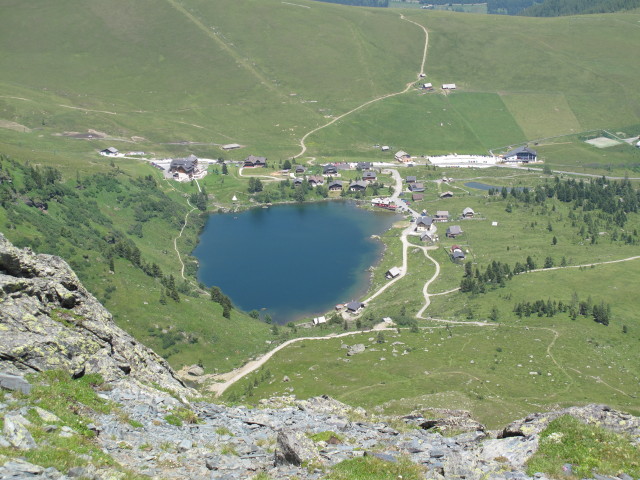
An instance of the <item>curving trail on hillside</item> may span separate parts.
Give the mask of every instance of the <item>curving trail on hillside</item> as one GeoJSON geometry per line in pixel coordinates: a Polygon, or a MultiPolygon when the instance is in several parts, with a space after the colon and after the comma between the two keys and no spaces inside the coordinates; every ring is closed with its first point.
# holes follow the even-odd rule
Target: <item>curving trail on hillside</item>
{"type": "MultiPolygon", "coordinates": [[[[218,379],[223,380],[223,382],[215,383],[209,386],[209,391],[214,392],[216,396],[220,396],[225,390],[248,374],[260,368],[274,355],[281,350],[296,342],[314,340],[326,340],[367,333],[367,331],[354,331],[338,334],[333,334],[322,337],[300,337],[289,340],[281,344],[257,359],[253,360],[238,368],[224,374],[215,376],[218,379]]],[[[376,327],[375,331],[397,330],[394,328],[382,328],[376,327]]]]}
{"type": "MultiPolygon", "coordinates": [[[[300,152],[291,158],[298,158],[305,154],[307,150],[306,141],[309,136],[333,124],[351,114],[369,105],[385,99],[404,94],[409,91],[415,82],[414,80],[406,84],[403,90],[396,92],[383,95],[370,100],[334,118],[330,121],[306,133],[301,139],[299,143],[301,148],[300,152]]],[[[421,28],[425,35],[425,40],[419,75],[424,74],[424,70],[428,49],[428,43],[429,39],[428,30],[423,26],[418,23],[408,19],[401,14],[400,18],[421,28]]]]}

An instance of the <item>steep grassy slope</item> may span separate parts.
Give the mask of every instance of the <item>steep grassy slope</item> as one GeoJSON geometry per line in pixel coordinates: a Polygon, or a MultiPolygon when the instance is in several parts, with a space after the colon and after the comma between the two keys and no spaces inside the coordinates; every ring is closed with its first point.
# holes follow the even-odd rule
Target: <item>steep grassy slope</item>
{"type": "Polygon", "coordinates": [[[520,131],[528,141],[597,129],[614,129],[637,123],[640,116],[639,67],[630,60],[634,55],[634,45],[640,41],[640,32],[637,27],[638,15],[620,14],[548,19],[544,20],[498,16],[453,15],[441,12],[407,12],[407,17],[426,26],[430,33],[426,74],[433,84],[456,83],[459,91],[451,95],[451,104],[457,96],[465,95],[465,104],[475,105],[474,110],[458,111],[461,121],[451,122],[451,110],[434,109],[430,100],[425,100],[417,90],[362,111],[325,130],[312,139],[322,146],[325,154],[328,145],[355,144],[354,139],[370,139],[372,131],[377,132],[376,141],[386,142],[382,133],[391,130],[390,141],[399,141],[419,154],[461,151],[480,151],[523,141],[520,131]],[[506,112],[487,100],[486,93],[497,94],[502,98],[506,112]],[[402,137],[393,133],[395,129],[402,131],[402,137]],[[513,122],[520,128],[513,131],[513,122]],[[504,132],[501,139],[495,132],[504,132]]]}
{"type": "Polygon", "coordinates": [[[5,48],[0,58],[3,118],[31,129],[38,128],[47,134],[94,129],[130,141],[132,137],[143,137],[152,142],[198,141],[213,144],[237,142],[261,152],[291,154],[299,136],[323,120],[323,115],[349,107],[405,82],[408,74],[416,69],[419,40],[418,32],[400,25],[399,16],[383,10],[361,11],[326,5],[301,8],[273,1],[253,2],[142,1],[134,3],[111,0],[106,2],[90,1],[78,8],[77,2],[5,2],[0,38],[5,48]],[[393,33],[394,43],[384,41],[393,33]]]}

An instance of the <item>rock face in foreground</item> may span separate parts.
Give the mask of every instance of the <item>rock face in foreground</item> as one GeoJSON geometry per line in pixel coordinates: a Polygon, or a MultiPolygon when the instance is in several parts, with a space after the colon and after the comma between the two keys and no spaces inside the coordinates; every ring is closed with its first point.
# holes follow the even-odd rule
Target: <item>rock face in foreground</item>
{"type": "Polygon", "coordinates": [[[129,376],[183,393],[188,391],[163,359],[115,325],[110,314],[82,285],[67,263],[58,257],[47,255],[37,255],[28,249],[17,249],[0,233],[0,371],[11,373],[24,373],[54,369],[62,369],[77,377],[90,373],[99,373],[108,381],[129,376]]]}

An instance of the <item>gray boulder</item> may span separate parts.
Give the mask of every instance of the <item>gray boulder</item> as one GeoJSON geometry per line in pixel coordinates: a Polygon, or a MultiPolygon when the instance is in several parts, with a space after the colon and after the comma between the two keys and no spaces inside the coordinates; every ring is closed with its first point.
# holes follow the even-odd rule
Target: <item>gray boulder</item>
{"type": "Polygon", "coordinates": [[[289,464],[299,466],[304,462],[309,462],[319,460],[318,452],[312,440],[307,437],[304,432],[287,429],[278,432],[277,439],[277,445],[275,453],[275,465],[284,465],[289,464]]]}
{"type": "Polygon", "coordinates": [[[499,437],[527,436],[536,435],[546,428],[550,422],[563,415],[569,415],[586,424],[596,425],[618,433],[625,433],[640,442],[640,418],[613,409],[605,405],[595,404],[590,404],[582,407],[571,407],[550,412],[532,414],[522,419],[513,422],[503,429],[499,437]]]}
{"type": "Polygon", "coordinates": [[[4,419],[4,423],[3,432],[6,439],[13,447],[22,450],[30,450],[36,447],[36,443],[30,433],[24,425],[29,423],[25,418],[20,415],[7,415],[4,419]]]}
{"type": "Polygon", "coordinates": [[[350,346],[347,351],[347,356],[352,356],[364,352],[366,348],[364,344],[357,344],[350,346]]]}
{"type": "Polygon", "coordinates": [[[24,394],[29,394],[31,390],[31,386],[22,376],[5,373],[0,373],[0,387],[10,390],[19,391],[24,394]]]}

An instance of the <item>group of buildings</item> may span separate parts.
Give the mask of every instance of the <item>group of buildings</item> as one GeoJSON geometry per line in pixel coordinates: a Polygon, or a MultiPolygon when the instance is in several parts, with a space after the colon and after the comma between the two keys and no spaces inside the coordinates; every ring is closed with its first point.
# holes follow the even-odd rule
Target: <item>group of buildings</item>
{"type": "MultiPolygon", "coordinates": [[[[525,164],[534,163],[538,161],[537,151],[532,149],[527,146],[521,146],[499,155],[461,155],[455,154],[436,156],[429,156],[425,157],[431,165],[442,167],[471,168],[485,168],[501,164],[525,164]]],[[[414,162],[414,160],[407,152],[400,150],[394,154],[395,160],[406,165],[414,162]]]]}

